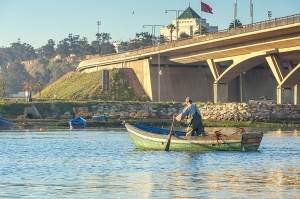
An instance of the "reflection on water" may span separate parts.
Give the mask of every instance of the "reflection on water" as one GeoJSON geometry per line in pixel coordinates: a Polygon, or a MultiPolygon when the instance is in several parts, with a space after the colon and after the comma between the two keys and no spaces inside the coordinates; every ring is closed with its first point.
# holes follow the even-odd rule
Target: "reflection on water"
{"type": "Polygon", "coordinates": [[[297,198],[300,194],[300,129],[255,129],[259,131],[266,131],[259,152],[219,152],[199,153],[152,151],[136,151],[125,129],[115,130],[104,130],[33,132],[0,132],[0,198],[62,198],[81,198],[85,197],[92,198],[96,197],[107,198],[221,198],[239,198],[243,197],[258,198],[297,198]]]}

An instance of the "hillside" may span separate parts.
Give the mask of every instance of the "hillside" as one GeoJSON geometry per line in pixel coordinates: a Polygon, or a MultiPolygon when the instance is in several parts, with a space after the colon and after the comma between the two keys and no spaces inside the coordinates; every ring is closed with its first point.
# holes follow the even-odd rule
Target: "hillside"
{"type": "Polygon", "coordinates": [[[102,91],[102,71],[90,73],[69,72],[65,75],[35,95],[34,98],[39,99],[57,99],[68,100],[72,99],[87,100],[89,99],[94,100],[101,100],[110,101],[114,100],[119,101],[145,101],[149,100],[145,94],[140,92],[136,92],[134,88],[129,85],[134,85],[135,83],[129,82],[133,80],[131,80],[121,73],[120,70],[117,69],[109,71],[109,91],[102,91]]]}

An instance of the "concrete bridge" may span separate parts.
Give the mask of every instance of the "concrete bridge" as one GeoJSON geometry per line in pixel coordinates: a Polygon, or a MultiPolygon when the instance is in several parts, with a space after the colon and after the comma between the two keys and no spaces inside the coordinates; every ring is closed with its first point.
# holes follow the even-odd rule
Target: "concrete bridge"
{"type": "Polygon", "coordinates": [[[92,57],[80,63],[77,70],[84,72],[90,72],[115,68],[127,68],[134,71],[141,85],[152,101],[182,101],[186,96],[190,96],[196,101],[233,102],[246,102],[253,99],[258,99],[263,96],[280,104],[285,103],[291,103],[298,104],[300,99],[299,85],[300,81],[300,14],[299,14],[256,23],[237,28],[199,36],[162,45],[157,45],[131,51],[103,56],[92,57]]]}

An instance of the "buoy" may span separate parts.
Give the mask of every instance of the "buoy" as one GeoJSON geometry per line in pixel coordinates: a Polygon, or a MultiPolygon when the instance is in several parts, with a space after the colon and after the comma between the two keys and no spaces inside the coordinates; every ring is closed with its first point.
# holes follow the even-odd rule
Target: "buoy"
{"type": "Polygon", "coordinates": [[[42,126],[40,129],[40,132],[43,132],[44,130],[44,128],[42,126]]]}

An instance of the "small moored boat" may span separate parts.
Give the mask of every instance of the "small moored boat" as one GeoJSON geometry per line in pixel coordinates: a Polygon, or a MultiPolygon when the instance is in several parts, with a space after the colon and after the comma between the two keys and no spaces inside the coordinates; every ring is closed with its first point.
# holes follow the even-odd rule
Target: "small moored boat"
{"type": "MultiPolygon", "coordinates": [[[[181,131],[173,131],[173,135],[171,140],[170,151],[254,151],[258,150],[263,136],[263,132],[251,133],[245,133],[235,132],[231,134],[224,134],[217,131],[212,134],[208,134],[207,136],[197,136],[185,137],[186,133],[181,131]]],[[[146,150],[165,150],[170,130],[139,125],[132,125],[125,122],[125,126],[133,142],[137,149],[146,150]]]]}
{"type": "Polygon", "coordinates": [[[12,127],[13,123],[14,122],[11,122],[3,118],[0,118],[0,129],[8,129],[12,127]]]}
{"type": "Polygon", "coordinates": [[[100,114],[98,115],[96,115],[92,116],[92,119],[95,120],[103,120],[108,121],[108,117],[104,115],[100,114]]]}
{"type": "Polygon", "coordinates": [[[81,129],[86,127],[87,121],[87,120],[81,117],[76,117],[78,118],[75,118],[69,121],[70,128],[73,129],[81,129]]]}

